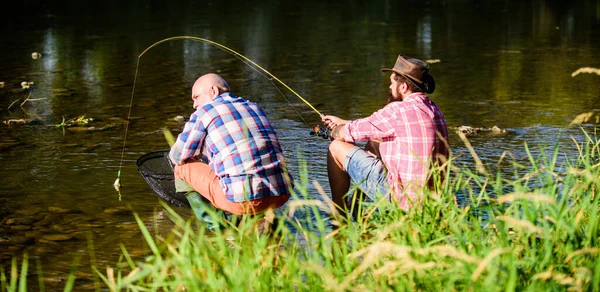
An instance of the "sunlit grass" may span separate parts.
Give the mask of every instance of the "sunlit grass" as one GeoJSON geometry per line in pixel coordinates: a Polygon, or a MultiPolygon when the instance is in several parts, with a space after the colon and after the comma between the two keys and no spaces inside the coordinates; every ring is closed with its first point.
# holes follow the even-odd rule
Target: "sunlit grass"
{"type": "MultiPolygon", "coordinates": [[[[200,225],[165,206],[176,226],[171,234],[165,238],[155,237],[136,214],[137,220],[151,252],[143,261],[135,261],[122,246],[122,260],[110,267],[96,271],[108,290],[148,291],[257,290],[333,290],[340,291],[423,290],[428,291],[451,290],[486,291],[521,290],[539,291],[554,290],[596,290],[600,288],[600,238],[599,228],[600,146],[598,138],[587,133],[585,141],[576,142],[577,154],[561,160],[561,150],[556,146],[534,157],[525,145],[529,158],[528,164],[514,162],[512,168],[492,173],[488,168],[484,173],[450,164],[445,180],[441,180],[437,172],[435,191],[425,191],[423,207],[406,212],[385,203],[378,204],[379,210],[375,212],[372,205],[361,206],[363,216],[351,221],[333,212],[330,200],[312,200],[308,192],[309,176],[306,169],[302,170],[297,198],[276,215],[278,219],[270,235],[261,234],[255,229],[256,218],[245,218],[241,224],[213,232],[207,231],[200,225]],[[458,206],[455,201],[456,196],[467,197],[467,204],[458,206]],[[293,214],[307,214],[305,218],[293,214]]],[[[13,260],[13,270],[1,273],[2,291],[17,291],[25,278],[17,272],[17,262],[13,260]]],[[[21,271],[28,270],[24,258],[21,271]]]]}

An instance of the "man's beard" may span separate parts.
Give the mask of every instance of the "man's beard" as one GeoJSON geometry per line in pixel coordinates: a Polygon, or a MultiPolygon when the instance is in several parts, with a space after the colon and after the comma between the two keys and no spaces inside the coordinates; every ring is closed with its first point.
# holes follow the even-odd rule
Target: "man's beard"
{"type": "Polygon", "coordinates": [[[398,102],[403,100],[403,97],[401,93],[400,92],[400,97],[396,98],[393,95],[391,89],[389,92],[388,101],[387,99],[387,104],[394,102],[398,102]]]}

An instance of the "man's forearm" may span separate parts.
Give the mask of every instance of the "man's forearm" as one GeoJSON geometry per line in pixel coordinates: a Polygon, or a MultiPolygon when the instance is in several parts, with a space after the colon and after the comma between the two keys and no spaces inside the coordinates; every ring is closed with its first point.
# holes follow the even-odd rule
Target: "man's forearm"
{"type": "Polygon", "coordinates": [[[345,128],[345,124],[340,124],[342,125],[337,125],[337,126],[333,128],[330,134],[332,140],[345,140],[344,138],[345,128]]]}

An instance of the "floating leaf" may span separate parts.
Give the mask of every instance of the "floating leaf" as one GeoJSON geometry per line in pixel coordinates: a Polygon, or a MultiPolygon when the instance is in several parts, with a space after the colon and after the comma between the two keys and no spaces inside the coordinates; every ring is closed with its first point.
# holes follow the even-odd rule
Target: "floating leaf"
{"type": "Polygon", "coordinates": [[[568,125],[571,126],[577,125],[581,124],[586,123],[596,114],[593,112],[587,112],[585,113],[580,114],[568,125]]]}
{"type": "Polygon", "coordinates": [[[598,75],[600,75],[600,70],[599,68],[583,67],[578,69],[571,74],[572,77],[574,77],[579,74],[582,73],[594,73],[598,75]]]}

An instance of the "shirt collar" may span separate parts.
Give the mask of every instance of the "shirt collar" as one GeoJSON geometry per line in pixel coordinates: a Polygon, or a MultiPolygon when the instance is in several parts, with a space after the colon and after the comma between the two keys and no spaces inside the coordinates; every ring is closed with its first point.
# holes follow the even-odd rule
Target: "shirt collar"
{"type": "Polygon", "coordinates": [[[423,92],[415,92],[403,97],[405,98],[401,101],[407,101],[418,98],[426,98],[426,94],[425,96],[423,92]]]}
{"type": "Polygon", "coordinates": [[[236,96],[229,92],[225,92],[214,98],[214,100],[220,99],[227,100],[231,100],[237,98],[236,96]]]}

